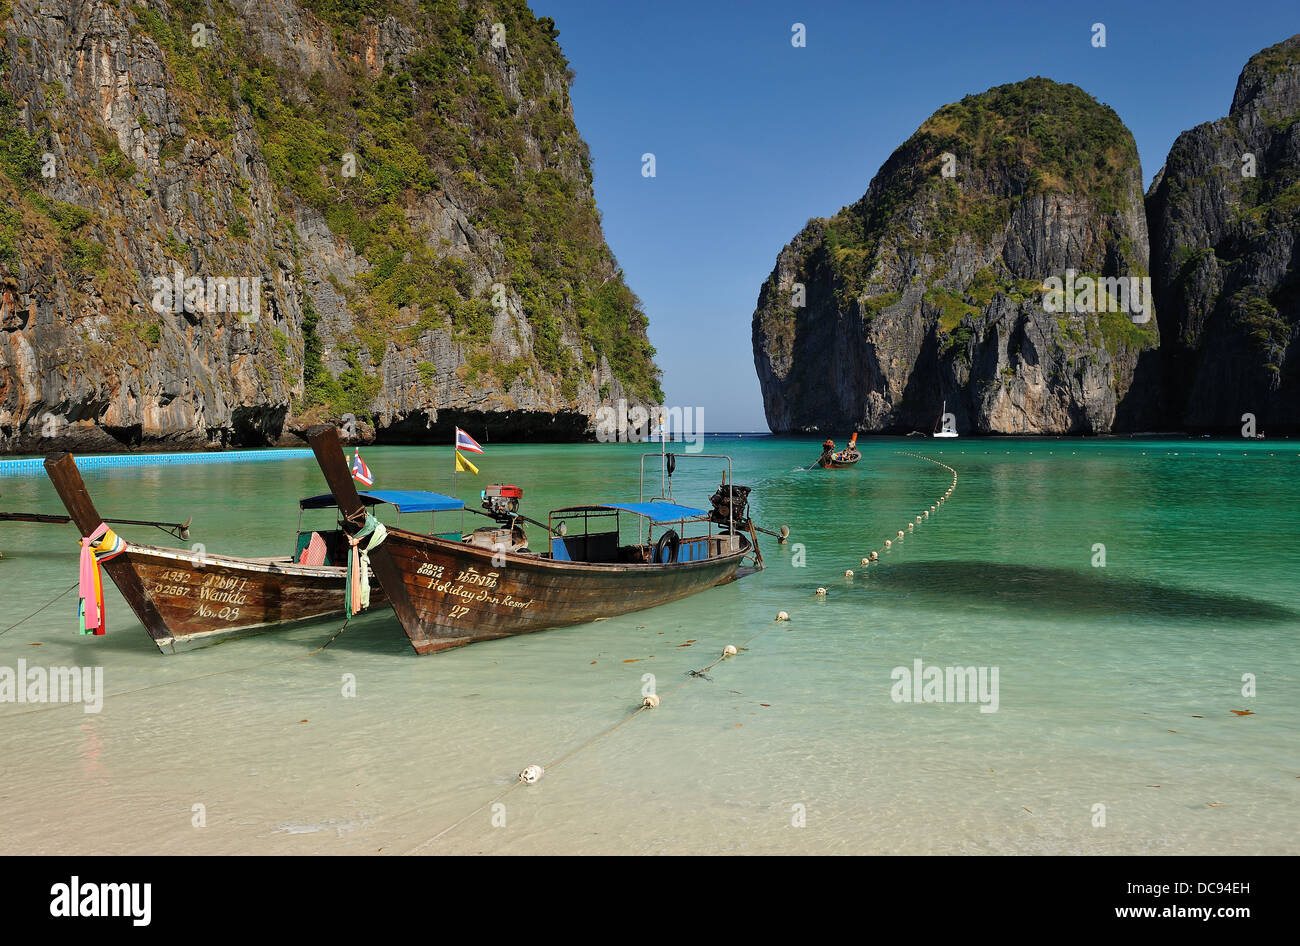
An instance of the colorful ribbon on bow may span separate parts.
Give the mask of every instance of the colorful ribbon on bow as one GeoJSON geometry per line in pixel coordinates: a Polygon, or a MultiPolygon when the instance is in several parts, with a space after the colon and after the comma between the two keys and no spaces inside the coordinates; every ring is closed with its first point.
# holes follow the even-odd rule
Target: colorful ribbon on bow
{"type": "Polygon", "coordinates": [[[99,566],[126,551],[127,544],[103,522],[88,536],[81,539],[79,579],[79,632],[83,635],[91,634],[101,636],[106,633],[102,575],[99,566]]]}
{"type": "Polygon", "coordinates": [[[347,578],[345,590],[345,616],[349,618],[370,605],[369,552],[378,547],[385,539],[387,534],[386,527],[372,515],[367,512],[363,527],[355,534],[347,537],[350,547],[348,558],[347,578]],[[370,538],[363,549],[360,545],[360,541],[370,538]]]}

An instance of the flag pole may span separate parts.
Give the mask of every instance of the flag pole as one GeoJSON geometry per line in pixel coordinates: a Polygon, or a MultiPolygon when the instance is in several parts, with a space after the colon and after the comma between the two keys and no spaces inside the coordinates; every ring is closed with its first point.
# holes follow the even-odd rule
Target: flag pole
{"type": "MultiPolygon", "coordinates": [[[[452,493],[453,497],[458,498],[458,472],[459,462],[457,452],[458,437],[453,431],[453,489],[452,493]]],[[[460,521],[460,530],[463,538],[464,528],[464,509],[462,505],[460,521]]]]}

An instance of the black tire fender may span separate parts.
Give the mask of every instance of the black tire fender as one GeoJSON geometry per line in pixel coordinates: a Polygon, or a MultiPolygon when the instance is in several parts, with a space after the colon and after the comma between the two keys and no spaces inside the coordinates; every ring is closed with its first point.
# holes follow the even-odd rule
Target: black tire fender
{"type": "Polygon", "coordinates": [[[655,545],[652,561],[662,564],[667,563],[676,563],[681,541],[679,534],[674,529],[668,529],[661,536],[655,545]],[[665,548],[671,549],[665,556],[665,548]]]}

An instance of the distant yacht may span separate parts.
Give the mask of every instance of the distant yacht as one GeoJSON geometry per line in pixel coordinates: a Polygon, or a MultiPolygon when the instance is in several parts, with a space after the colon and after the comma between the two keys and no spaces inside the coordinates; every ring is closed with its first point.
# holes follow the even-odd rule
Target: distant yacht
{"type": "Polygon", "coordinates": [[[943,438],[948,439],[953,438],[957,438],[958,434],[955,429],[949,429],[946,427],[942,427],[946,413],[946,400],[944,400],[941,414],[936,423],[936,429],[932,436],[935,438],[943,438]]]}

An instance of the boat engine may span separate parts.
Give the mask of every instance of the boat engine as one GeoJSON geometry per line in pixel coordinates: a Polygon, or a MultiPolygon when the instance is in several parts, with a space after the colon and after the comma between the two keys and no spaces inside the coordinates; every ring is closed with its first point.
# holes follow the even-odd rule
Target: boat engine
{"type": "Polygon", "coordinates": [[[724,482],[710,499],[712,508],[709,515],[710,521],[723,526],[732,525],[737,532],[748,530],[750,525],[747,508],[749,494],[753,488],[731,484],[729,485],[724,482]]]}
{"type": "Polygon", "coordinates": [[[523,492],[521,487],[505,484],[494,484],[481,491],[482,506],[492,517],[505,524],[510,524],[518,511],[523,492]]]}
{"type": "Polygon", "coordinates": [[[520,502],[523,492],[521,487],[505,484],[494,484],[481,491],[482,508],[500,524],[496,527],[486,526],[475,530],[465,539],[467,543],[496,551],[502,548],[514,552],[528,552],[526,531],[516,521],[520,502]]]}

